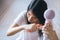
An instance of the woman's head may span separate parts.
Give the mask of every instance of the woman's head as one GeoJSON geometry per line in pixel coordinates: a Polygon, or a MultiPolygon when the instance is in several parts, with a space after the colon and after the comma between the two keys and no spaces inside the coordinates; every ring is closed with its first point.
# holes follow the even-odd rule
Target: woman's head
{"type": "Polygon", "coordinates": [[[29,5],[27,10],[27,14],[28,22],[38,22],[43,25],[45,22],[44,16],[43,16],[46,9],[47,9],[47,5],[45,1],[41,0],[33,0],[29,5]]]}
{"type": "Polygon", "coordinates": [[[39,22],[38,18],[34,15],[32,11],[31,10],[27,12],[27,14],[28,22],[33,23],[39,23],[39,22]]]}

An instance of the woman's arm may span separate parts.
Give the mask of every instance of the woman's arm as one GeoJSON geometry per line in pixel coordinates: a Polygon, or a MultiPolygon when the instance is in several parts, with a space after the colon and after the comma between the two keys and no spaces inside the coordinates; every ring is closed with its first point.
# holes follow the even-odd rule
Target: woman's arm
{"type": "Polygon", "coordinates": [[[18,24],[14,24],[10,27],[12,28],[9,28],[7,32],[7,36],[10,36],[15,34],[20,31],[24,30],[28,30],[36,31],[36,29],[35,24],[27,24],[19,26],[15,26],[18,24]],[[32,29],[33,29],[34,30],[32,30],[32,29]]]}
{"type": "Polygon", "coordinates": [[[24,30],[24,28],[22,27],[17,27],[13,28],[10,28],[12,29],[7,32],[7,36],[10,36],[15,34],[20,31],[24,30]]]}
{"type": "Polygon", "coordinates": [[[24,29],[23,27],[19,27],[19,25],[15,23],[13,23],[8,30],[6,34],[8,35],[6,36],[10,36],[15,34],[20,31],[24,29]]]}
{"type": "Polygon", "coordinates": [[[24,29],[21,25],[20,27],[19,25],[26,24],[26,16],[25,18],[26,14],[26,11],[23,11],[23,13],[22,11],[14,21],[12,25],[10,27],[7,32],[7,36],[13,35],[14,34],[24,29]]]}

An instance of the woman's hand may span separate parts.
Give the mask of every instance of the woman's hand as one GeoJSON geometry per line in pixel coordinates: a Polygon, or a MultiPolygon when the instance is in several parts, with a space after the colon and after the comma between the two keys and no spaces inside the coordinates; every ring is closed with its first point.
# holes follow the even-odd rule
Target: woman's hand
{"type": "Polygon", "coordinates": [[[45,23],[45,24],[42,28],[42,30],[43,34],[47,35],[47,38],[51,40],[58,40],[58,38],[56,33],[53,29],[53,25],[50,23],[45,23]]]}
{"type": "Polygon", "coordinates": [[[31,28],[26,30],[28,32],[33,32],[37,31],[37,29],[36,24],[33,24],[31,28]]]}
{"type": "Polygon", "coordinates": [[[30,32],[34,32],[38,30],[38,29],[42,29],[42,25],[40,24],[33,24],[31,28],[32,29],[28,29],[25,31],[30,32]]]}

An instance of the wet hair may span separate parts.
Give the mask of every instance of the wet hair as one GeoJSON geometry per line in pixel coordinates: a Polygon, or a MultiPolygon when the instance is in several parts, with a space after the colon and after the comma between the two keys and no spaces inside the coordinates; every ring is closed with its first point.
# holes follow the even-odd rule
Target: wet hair
{"type": "Polygon", "coordinates": [[[39,19],[40,24],[44,25],[45,21],[45,20],[44,16],[43,16],[46,9],[47,9],[47,5],[45,1],[43,0],[32,0],[27,9],[27,11],[32,10],[33,14],[39,19]]]}
{"type": "MultiPolygon", "coordinates": [[[[27,12],[31,10],[32,10],[33,14],[38,18],[40,24],[44,25],[45,21],[44,15],[43,17],[45,11],[47,8],[47,3],[43,0],[32,0],[27,9],[27,12]]],[[[41,30],[37,31],[40,33],[38,34],[42,34],[41,30]]],[[[30,21],[29,23],[27,19],[27,22],[29,25],[30,21]]]]}

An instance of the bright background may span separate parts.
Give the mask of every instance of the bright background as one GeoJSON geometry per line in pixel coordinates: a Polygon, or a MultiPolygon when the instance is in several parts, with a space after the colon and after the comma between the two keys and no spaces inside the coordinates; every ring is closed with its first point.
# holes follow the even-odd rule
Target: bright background
{"type": "MultiPolygon", "coordinates": [[[[6,36],[6,33],[11,24],[13,23],[14,20],[18,16],[19,13],[24,10],[26,10],[27,7],[31,0],[0,0],[0,40],[15,40],[17,37],[19,33],[16,34],[16,35],[8,37],[6,36]]],[[[56,15],[55,15],[54,21],[53,22],[54,22],[54,28],[56,31],[59,38],[60,38],[60,31],[59,30],[60,30],[60,0],[45,0],[47,2],[48,5],[48,8],[52,8],[54,10],[56,15]]],[[[60,40],[60,39],[59,40],[60,40]]]]}

